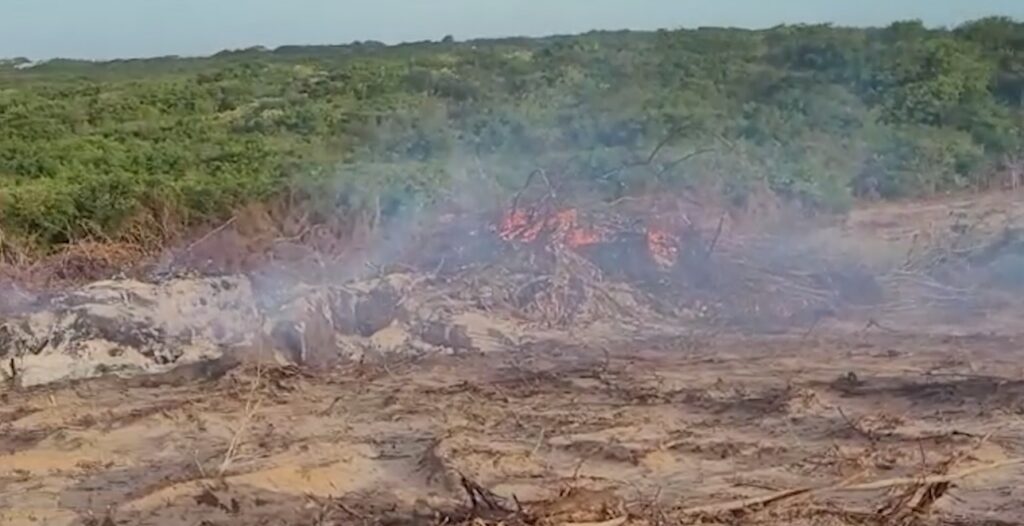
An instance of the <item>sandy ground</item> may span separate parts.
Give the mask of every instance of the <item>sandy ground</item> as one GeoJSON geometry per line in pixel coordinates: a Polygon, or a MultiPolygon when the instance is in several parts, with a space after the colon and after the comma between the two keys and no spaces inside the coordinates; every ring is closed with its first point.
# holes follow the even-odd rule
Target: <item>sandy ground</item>
{"type": "MultiPolygon", "coordinates": [[[[687,514],[686,508],[798,488],[958,471],[1024,456],[1024,370],[1020,340],[1009,337],[931,337],[864,332],[842,336],[740,338],[691,335],[591,346],[541,342],[514,353],[461,355],[355,365],[328,373],[307,373],[296,369],[250,367],[206,383],[179,386],[97,380],[73,385],[4,392],[0,422],[0,524],[426,524],[463,521],[470,512],[468,492],[483,489],[500,506],[544,524],[595,522],[654,524],[672,520],[752,524],[859,524],[893,497],[890,491],[827,491],[733,513],[687,514]]],[[[963,478],[928,511],[925,521],[946,524],[1018,524],[1024,516],[1024,467],[1010,465],[963,478]]],[[[491,499],[479,498],[480,515],[491,499]]]]}

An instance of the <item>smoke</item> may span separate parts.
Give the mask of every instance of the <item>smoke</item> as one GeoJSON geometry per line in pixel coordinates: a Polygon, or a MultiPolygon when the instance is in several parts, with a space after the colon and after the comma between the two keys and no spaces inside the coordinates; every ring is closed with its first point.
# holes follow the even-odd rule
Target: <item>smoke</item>
{"type": "MultiPolygon", "coordinates": [[[[993,308],[1020,308],[1001,293],[1024,288],[1024,244],[998,236],[1008,228],[981,219],[990,205],[980,200],[966,221],[979,225],[967,238],[950,234],[960,219],[937,217],[927,205],[870,205],[847,216],[812,213],[797,200],[783,200],[764,184],[764,166],[749,166],[747,153],[717,148],[703,149],[667,141],[609,159],[552,153],[510,160],[461,145],[442,163],[425,163],[398,157],[383,172],[373,163],[349,163],[324,176],[283,213],[268,214],[270,225],[249,225],[243,215],[198,239],[168,250],[163,260],[170,263],[150,278],[158,285],[189,280],[190,253],[240,253],[254,261],[240,268],[212,264],[204,274],[245,274],[252,285],[251,303],[237,306],[266,315],[271,326],[252,329],[270,332],[305,359],[311,346],[336,351],[335,332],[366,345],[379,345],[374,335],[391,326],[401,335],[394,347],[434,344],[478,349],[484,339],[456,319],[471,311],[478,320],[518,320],[560,330],[577,329],[599,322],[660,330],[668,325],[709,326],[716,329],[773,332],[823,330],[826,321],[846,322],[862,327],[871,319],[907,331],[935,331],[937,322],[964,332],[992,328],[977,321],[993,308]],[[305,247],[300,258],[276,258],[277,248],[287,245],[305,247]],[[717,171],[732,170],[727,180],[750,183],[732,196],[717,171]],[[398,288],[389,277],[402,274],[428,285],[398,288]],[[249,238],[261,238],[260,254],[247,254],[249,238]],[[334,237],[331,251],[315,244],[317,236],[334,237]],[[446,297],[446,304],[408,295],[446,297]],[[950,325],[951,312],[961,317],[950,325]],[[400,170],[433,170],[426,174],[400,170]]],[[[0,313],[13,320],[49,306],[11,283],[2,285],[0,313]]],[[[202,304],[206,280],[193,297],[173,300],[202,304]]],[[[87,304],[108,301],[88,292],[77,295],[87,304]]]]}
{"type": "MultiPolygon", "coordinates": [[[[513,169],[489,164],[473,154],[453,155],[445,164],[446,179],[427,197],[414,191],[382,195],[360,210],[342,207],[313,215],[281,244],[310,244],[315,233],[339,237],[340,252],[324,253],[311,248],[300,258],[281,260],[268,257],[245,269],[246,276],[228,276],[229,294],[219,280],[172,273],[156,276],[153,284],[129,281],[96,283],[42,300],[12,283],[0,285],[5,334],[16,335],[19,371],[33,348],[44,349],[40,357],[78,347],[89,349],[87,362],[57,359],[57,370],[32,371],[33,379],[90,375],[114,362],[152,371],[176,362],[176,349],[190,349],[185,357],[206,357],[225,341],[266,336],[299,361],[376,351],[414,352],[449,349],[511,348],[532,330],[569,331],[598,326],[657,331],[680,327],[751,332],[810,332],[876,326],[915,333],[1015,332],[991,313],[1024,309],[1018,293],[1024,286],[1024,249],[1019,218],[990,219],[992,204],[980,198],[958,214],[936,214],[936,204],[869,205],[846,216],[812,216],[798,206],[761,206],[695,199],[697,189],[639,192],[617,199],[600,198],[585,178],[568,177],[565,165],[542,165],[522,174],[516,185],[498,186],[493,172],[513,169]],[[140,342],[137,356],[107,360],[104,351],[140,342]],[[347,221],[363,221],[363,230],[343,228],[347,221]],[[154,365],[148,353],[167,362],[154,365]]],[[[224,241],[267,232],[239,218],[203,241],[205,250],[239,250],[224,241]]],[[[348,193],[353,174],[339,171],[327,193],[348,193]]],[[[168,260],[184,261],[194,242],[168,253],[168,260]]],[[[300,201],[287,217],[304,217],[300,201]]],[[[230,269],[212,267],[206,273],[237,274],[230,269]]]]}

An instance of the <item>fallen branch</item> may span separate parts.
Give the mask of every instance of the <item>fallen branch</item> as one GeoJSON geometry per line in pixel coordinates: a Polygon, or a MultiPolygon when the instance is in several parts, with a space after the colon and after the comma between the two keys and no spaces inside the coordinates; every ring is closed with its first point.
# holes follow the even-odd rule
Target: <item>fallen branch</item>
{"type": "Polygon", "coordinates": [[[709,515],[727,512],[733,512],[751,508],[765,506],[780,501],[811,493],[824,488],[805,487],[803,488],[793,489],[781,491],[759,497],[754,497],[729,501],[721,503],[697,506],[683,509],[678,512],[684,515],[709,515]]]}
{"type": "Polygon", "coordinates": [[[973,467],[953,474],[912,477],[902,477],[878,480],[873,482],[851,485],[841,488],[832,488],[844,491],[872,491],[910,485],[928,485],[952,482],[973,475],[983,472],[1016,465],[1024,464],[1024,457],[1021,457],[973,467]]]}
{"type": "Polygon", "coordinates": [[[735,500],[721,503],[685,508],[678,512],[684,515],[707,515],[730,512],[737,512],[765,506],[798,497],[834,491],[850,492],[863,491],[873,491],[903,486],[948,484],[954,481],[983,472],[1010,466],[1024,464],[1024,457],[978,466],[948,475],[940,475],[892,478],[857,484],[850,483],[858,476],[839,483],[822,487],[805,487],[781,491],[762,496],[735,500]]]}

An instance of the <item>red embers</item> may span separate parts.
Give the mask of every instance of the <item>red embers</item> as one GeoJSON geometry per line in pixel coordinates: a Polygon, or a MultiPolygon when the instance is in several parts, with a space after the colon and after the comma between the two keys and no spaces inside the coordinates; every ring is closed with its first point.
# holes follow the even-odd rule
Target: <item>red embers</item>
{"type": "Polygon", "coordinates": [[[676,264],[678,253],[678,247],[676,239],[666,231],[656,227],[648,226],[646,230],[646,240],[649,253],[654,261],[659,265],[663,267],[670,267],[676,264]]]}
{"type": "Polygon", "coordinates": [[[596,230],[579,226],[578,214],[575,209],[569,208],[552,214],[545,217],[534,210],[527,210],[517,209],[506,213],[501,222],[499,229],[499,236],[506,241],[532,242],[539,238],[542,233],[546,233],[551,238],[552,242],[563,244],[571,248],[577,248],[597,243],[603,240],[601,233],[596,230]]]}
{"type": "MultiPolygon", "coordinates": [[[[572,208],[568,208],[549,214],[541,213],[535,209],[515,209],[506,213],[501,220],[497,233],[503,240],[525,243],[531,243],[544,236],[548,243],[559,244],[575,249],[603,242],[609,238],[604,230],[581,226],[577,210],[572,208]]],[[[671,230],[649,225],[645,230],[646,245],[651,257],[660,267],[672,267],[678,258],[679,246],[677,238],[671,234],[671,230]]]]}
{"type": "Polygon", "coordinates": [[[512,241],[531,242],[535,240],[544,227],[544,222],[535,220],[533,211],[518,209],[514,209],[505,214],[499,227],[499,236],[506,241],[512,241]]]}

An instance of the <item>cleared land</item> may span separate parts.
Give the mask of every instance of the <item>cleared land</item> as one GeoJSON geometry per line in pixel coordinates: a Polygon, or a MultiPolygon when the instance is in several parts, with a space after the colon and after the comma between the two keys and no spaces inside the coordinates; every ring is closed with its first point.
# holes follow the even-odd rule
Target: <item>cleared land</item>
{"type": "MultiPolygon", "coordinates": [[[[207,378],[173,369],[166,374],[125,379],[105,378],[5,390],[0,415],[0,522],[7,524],[520,524],[899,524],[1016,524],[1023,515],[1024,387],[1018,305],[987,298],[993,288],[956,289],[966,296],[952,306],[933,295],[938,278],[905,270],[932,288],[850,308],[783,330],[692,322],[614,325],[609,315],[587,325],[519,331],[516,345],[440,353],[375,353],[325,369],[254,361],[207,378]]],[[[820,239],[859,246],[881,266],[893,247],[966,221],[978,231],[1012,230],[1017,205],[1010,196],[859,209],[836,231],[822,231],[820,239]]],[[[891,290],[893,272],[875,277],[888,298],[891,290]]],[[[477,318],[501,317],[500,309],[481,309],[477,318]]]]}

